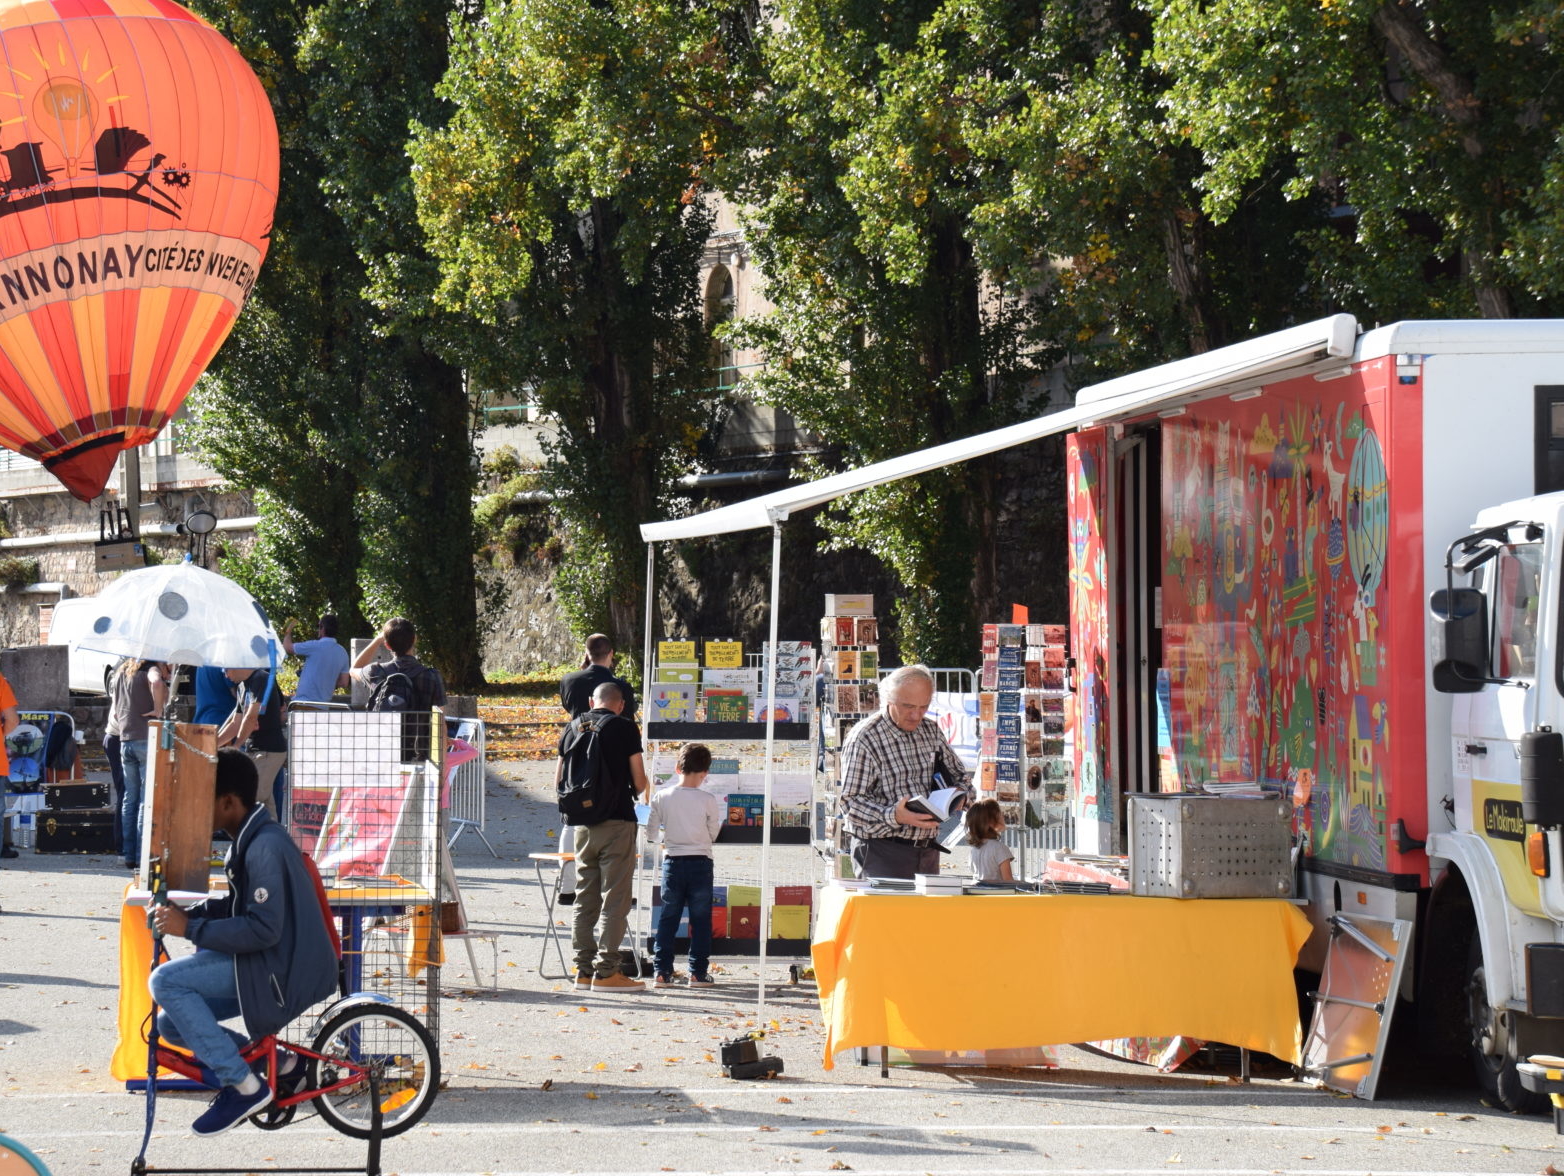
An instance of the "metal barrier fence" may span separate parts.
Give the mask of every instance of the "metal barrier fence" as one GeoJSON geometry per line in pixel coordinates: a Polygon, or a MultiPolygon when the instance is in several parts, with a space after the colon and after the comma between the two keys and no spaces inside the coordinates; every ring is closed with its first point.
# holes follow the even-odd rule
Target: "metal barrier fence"
{"type": "Polygon", "coordinates": [[[465,759],[451,770],[450,799],[447,817],[449,833],[448,848],[453,848],[460,836],[469,830],[475,832],[494,858],[499,855],[485,834],[486,810],[486,724],[480,719],[470,718],[457,721],[453,736],[471,745],[477,752],[476,758],[465,759]]]}

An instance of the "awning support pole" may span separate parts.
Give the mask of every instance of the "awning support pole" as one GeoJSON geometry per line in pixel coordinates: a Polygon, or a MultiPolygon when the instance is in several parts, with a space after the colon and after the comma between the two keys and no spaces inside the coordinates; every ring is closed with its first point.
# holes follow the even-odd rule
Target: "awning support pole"
{"type": "Polygon", "coordinates": [[[770,930],[769,875],[769,854],[772,830],[771,817],[773,786],[776,708],[774,703],[778,659],[778,606],[780,581],[781,519],[772,518],[773,535],[769,613],[769,657],[765,659],[766,679],[763,695],[766,719],[763,818],[760,875],[760,910],[757,1007],[757,1028],[765,1029],[766,976],[770,930]]]}

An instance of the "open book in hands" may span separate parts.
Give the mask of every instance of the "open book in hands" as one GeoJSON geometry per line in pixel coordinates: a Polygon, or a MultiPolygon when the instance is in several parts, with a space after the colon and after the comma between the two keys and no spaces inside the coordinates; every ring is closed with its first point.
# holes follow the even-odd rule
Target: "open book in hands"
{"type": "Polygon", "coordinates": [[[967,803],[967,795],[963,790],[954,788],[933,789],[927,796],[909,798],[906,803],[907,811],[933,816],[943,823],[962,811],[967,803]]]}

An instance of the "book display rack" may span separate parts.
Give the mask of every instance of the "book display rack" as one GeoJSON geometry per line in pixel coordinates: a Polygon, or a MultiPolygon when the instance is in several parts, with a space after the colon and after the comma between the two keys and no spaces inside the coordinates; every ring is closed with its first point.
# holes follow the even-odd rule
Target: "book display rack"
{"type": "MultiPolygon", "coordinates": [[[[810,842],[813,789],[812,725],[816,664],[813,644],[805,641],[778,641],[775,698],[766,698],[770,642],[758,654],[747,654],[739,641],[707,639],[659,642],[645,709],[648,770],[654,790],[676,782],[676,753],[685,742],[701,742],[713,751],[713,764],[703,788],[722,799],[728,816],[715,842],[714,954],[758,954],[762,895],[755,854],[765,835],[766,732],[768,716],[774,728],[770,846],[807,848],[810,842]]],[[[812,856],[794,852],[774,861],[768,954],[789,955],[808,953],[812,856]]],[[[654,879],[641,935],[649,951],[660,897],[654,879]]],[[[685,951],[687,927],[679,937],[679,951],[685,951]]],[[[652,849],[648,863],[655,867],[660,859],[652,849]]]]}

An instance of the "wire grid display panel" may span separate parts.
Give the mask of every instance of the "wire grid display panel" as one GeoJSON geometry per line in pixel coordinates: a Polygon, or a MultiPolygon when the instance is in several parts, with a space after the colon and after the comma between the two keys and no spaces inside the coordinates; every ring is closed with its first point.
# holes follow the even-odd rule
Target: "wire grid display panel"
{"type": "MultiPolygon", "coordinates": [[[[772,840],[767,865],[769,895],[760,891],[761,821],[765,767],[765,746],[762,741],[704,741],[713,753],[713,767],[703,788],[724,800],[729,818],[714,848],[714,905],[722,912],[715,917],[713,955],[751,955],[758,951],[760,906],[772,908],[772,946],[784,951],[790,944],[778,944],[781,929],[801,954],[807,953],[815,890],[825,873],[811,837],[814,810],[815,756],[813,742],[787,741],[776,743],[773,761],[772,840]],[[778,921],[775,906],[809,906],[811,915],[801,923],[796,911],[778,921]],[[733,888],[749,888],[739,902],[732,902],[733,888]],[[808,895],[808,902],[784,901],[808,895]]],[[[642,859],[644,883],[639,893],[646,942],[650,944],[655,931],[653,888],[660,883],[660,856],[655,846],[646,846],[642,859]]],[[[658,743],[651,747],[650,772],[653,790],[677,783],[676,758],[682,744],[658,743]]]]}
{"type": "Polygon", "coordinates": [[[298,711],[290,715],[290,783],[288,825],[299,847],[314,857],[342,932],[344,972],[348,991],[381,994],[421,1019],[432,1031],[439,1032],[440,897],[439,888],[440,803],[439,768],[428,759],[434,715],[342,711],[298,711]]]}

